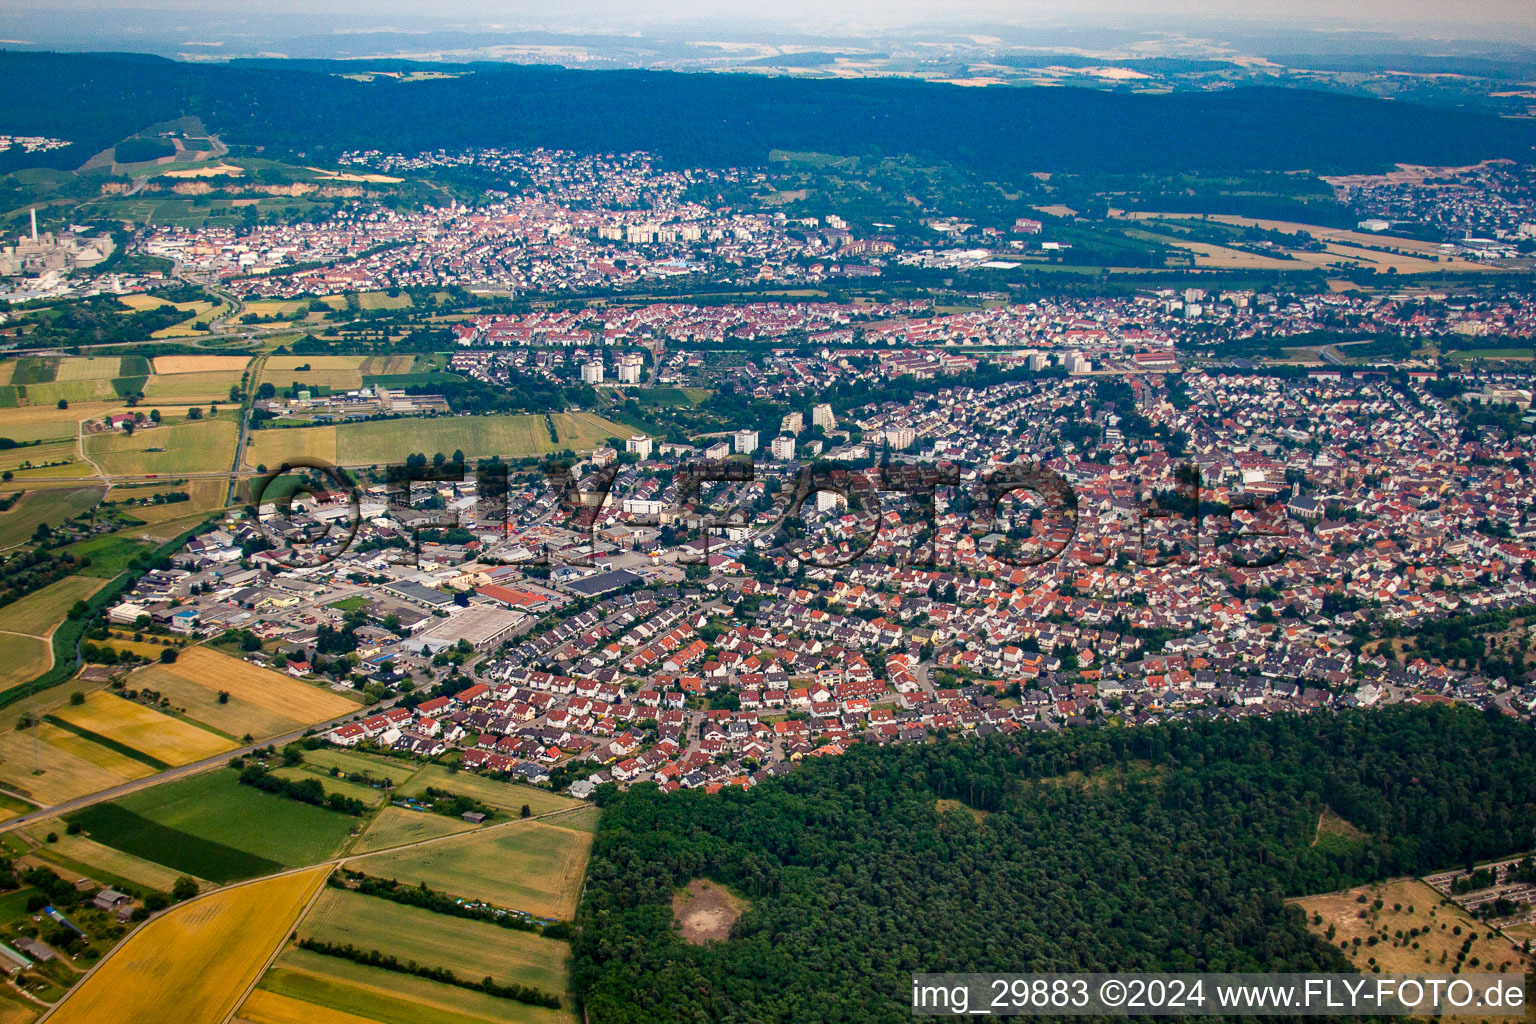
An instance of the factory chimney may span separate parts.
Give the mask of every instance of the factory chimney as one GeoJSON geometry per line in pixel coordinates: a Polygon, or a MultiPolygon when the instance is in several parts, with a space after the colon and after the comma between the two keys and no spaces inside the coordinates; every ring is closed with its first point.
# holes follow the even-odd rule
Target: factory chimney
{"type": "Polygon", "coordinates": [[[37,243],[37,225],[36,210],[34,206],[30,211],[31,229],[31,241],[37,243]]]}

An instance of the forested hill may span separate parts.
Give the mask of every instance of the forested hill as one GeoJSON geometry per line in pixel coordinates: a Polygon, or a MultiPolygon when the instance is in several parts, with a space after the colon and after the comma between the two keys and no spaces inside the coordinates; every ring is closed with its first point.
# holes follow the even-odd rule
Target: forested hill
{"type": "Polygon", "coordinates": [[[69,168],[150,123],[196,114],[231,145],[262,145],[320,160],[351,147],[404,152],[481,146],[554,147],[590,152],[650,150],[676,165],[722,166],[762,164],[771,149],[859,155],[908,153],[1012,177],[1034,170],[1207,171],[1254,169],[1366,170],[1400,162],[1451,166],[1493,157],[1530,158],[1536,125],[1479,114],[1302,90],[1256,89],[1149,96],[1080,89],[966,88],[901,80],[818,81],[793,78],[629,71],[583,71],[486,63],[450,66],[463,77],[404,83],[385,78],[363,83],[338,77],[374,67],[402,67],[401,62],[262,61],[196,65],[137,55],[0,52],[0,89],[7,98],[0,131],[66,138],[76,146],[29,158],[27,163],[69,168]]]}
{"type": "Polygon", "coordinates": [[[1528,724],[1466,709],[1398,707],[1384,711],[978,740],[962,739],[880,750],[865,748],[810,764],[750,792],[661,794],[650,785],[599,796],[607,804],[595,843],[575,946],[575,983],[593,1024],[695,1021],[803,1024],[908,1020],[911,973],[926,971],[1349,971],[1339,951],[1311,936],[1287,898],[1531,849],[1536,821],[1536,741],[1528,724]],[[728,941],[687,945],[672,926],[671,899],[679,887],[701,876],[725,884],[752,902],[728,941]],[[1368,834],[1358,842],[1312,845],[1325,805],[1368,834]],[[939,798],[969,805],[940,811],[939,798]]]}

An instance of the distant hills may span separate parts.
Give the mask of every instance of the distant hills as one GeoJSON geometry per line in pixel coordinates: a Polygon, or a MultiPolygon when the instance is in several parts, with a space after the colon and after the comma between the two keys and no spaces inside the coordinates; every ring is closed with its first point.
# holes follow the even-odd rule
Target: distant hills
{"type": "Polygon", "coordinates": [[[483,146],[561,148],[589,152],[648,150],[675,165],[728,166],[763,164],[770,149],[847,154],[903,154],[951,162],[1005,178],[1037,170],[1110,172],[1263,170],[1362,171],[1399,162],[1454,166],[1494,157],[1533,158],[1536,124],[1484,114],[1297,89],[1252,88],[1159,95],[1132,95],[1083,89],[966,88],[887,79],[836,81],[738,75],[635,71],[583,71],[493,63],[451,65],[462,77],[404,83],[382,78],[363,83],[338,76],[374,69],[446,70],[445,65],[384,61],[238,61],[225,64],[184,63],[140,55],[0,52],[0,88],[7,97],[0,132],[66,138],[76,145],[44,154],[0,156],[0,171],[23,166],[77,167],[92,154],[154,122],[195,114],[232,146],[257,146],[318,161],[355,147],[401,152],[483,146]]]}

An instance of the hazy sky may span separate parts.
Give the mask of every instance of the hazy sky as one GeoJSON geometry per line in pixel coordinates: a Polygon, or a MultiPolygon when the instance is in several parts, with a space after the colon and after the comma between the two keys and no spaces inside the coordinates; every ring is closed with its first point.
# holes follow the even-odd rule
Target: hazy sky
{"type": "Polygon", "coordinates": [[[306,32],[303,14],[379,18],[379,24],[425,17],[479,27],[491,24],[510,30],[545,28],[628,30],[686,22],[766,22],[785,29],[841,31],[980,22],[1027,24],[1146,27],[1166,23],[1187,26],[1195,20],[1237,27],[1357,27],[1452,38],[1530,39],[1536,32],[1536,0],[1163,0],[455,0],[450,4],[433,0],[215,0],[0,0],[0,12],[18,16],[48,8],[77,11],[121,9],[210,15],[250,15],[295,14],[293,33],[306,32]]]}

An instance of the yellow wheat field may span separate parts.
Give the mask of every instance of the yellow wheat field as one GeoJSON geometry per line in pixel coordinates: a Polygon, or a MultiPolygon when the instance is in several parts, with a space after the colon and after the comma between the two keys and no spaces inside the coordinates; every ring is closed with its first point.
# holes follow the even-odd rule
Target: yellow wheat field
{"type": "Polygon", "coordinates": [[[167,375],[198,372],[243,370],[249,360],[244,356],[208,355],[170,355],[156,357],[153,361],[154,372],[158,375],[167,375]]]}
{"type": "Polygon", "coordinates": [[[72,993],[50,1019],[55,1024],[166,1024],[221,1024],[262,970],[270,954],[282,943],[303,908],[329,873],[329,867],[316,868],[236,887],[184,905],[147,924],[72,993]]]}
{"type": "Polygon", "coordinates": [[[145,706],[101,691],[89,694],[84,705],[62,707],[55,712],[58,718],[172,765],[182,765],[215,755],[235,747],[235,743],[207,730],[161,713],[145,706]]]}
{"type": "Polygon", "coordinates": [[[254,990],[240,1009],[239,1019],[249,1021],[253,1024],[378,1024],[372,1019],[303,1001],[262,989],[254,990]]]}
{"type": "Polygon", "coordinates": [[[231,696],[271,712],[308,724],[327,720],[360,709],[358,704],[338,694],[301,682],[286,675],[225,655],[206,647],[194,647],[181,652],[175,663],[158,667],[188,681],[212,690],[228,691],[231,696]]]}

